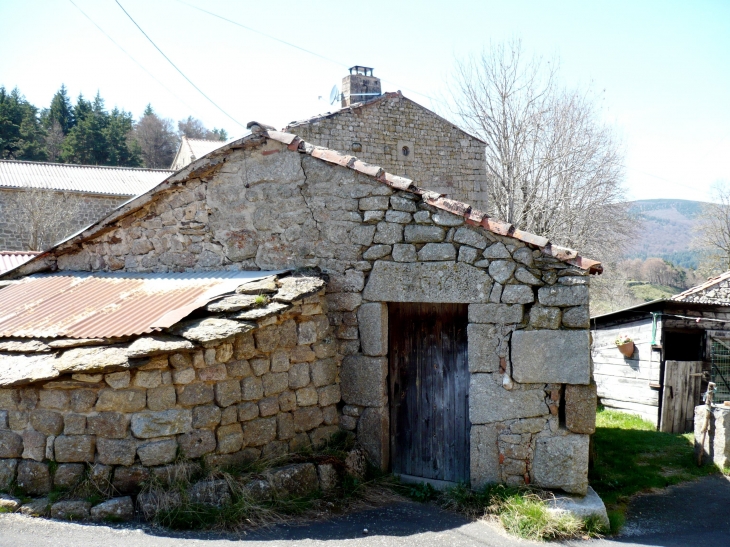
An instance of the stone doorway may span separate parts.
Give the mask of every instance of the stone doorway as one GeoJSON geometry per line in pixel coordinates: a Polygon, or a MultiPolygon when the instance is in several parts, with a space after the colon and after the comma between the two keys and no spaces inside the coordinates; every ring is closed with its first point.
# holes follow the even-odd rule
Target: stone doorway
{"type": "Polygon", "coordinates": [[[389,303],[389,383],[390,391],[391,467],[394,474],[452,483],[469,483],[469,381],[467,335],[467,304],[389,303]]]}

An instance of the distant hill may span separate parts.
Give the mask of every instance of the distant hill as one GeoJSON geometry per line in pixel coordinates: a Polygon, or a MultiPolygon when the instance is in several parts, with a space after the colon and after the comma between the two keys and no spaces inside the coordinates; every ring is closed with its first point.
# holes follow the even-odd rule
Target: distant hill
{"type": "Polygon", "coordinates": [[[690,247],[694,234],[694,228],[698,225],[705,202],[673,199],[653,199],[629,202],[630,211],[642,225],[634,244],[626,253],[626,258],[640,258],[657,257],[662,258],[678,266],[689,268],[696,268],[698,264],[698,253],[690,247]]]}

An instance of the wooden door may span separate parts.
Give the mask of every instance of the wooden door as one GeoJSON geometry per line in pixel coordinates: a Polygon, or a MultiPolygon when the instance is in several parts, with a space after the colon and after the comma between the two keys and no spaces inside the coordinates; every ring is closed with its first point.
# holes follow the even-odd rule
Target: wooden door
{"type": "Polygon", "coordinates": [[[675,361],[667,360],[665,364],[663,387],[660,431],[671,433],[686,433],[694,430],[694,407],[700,404],[701,397],[702,361],[675,361]]]}
{"type": "Polygon", "coordinates": [[[467,356],[467,304],[390,303],[389,308],[389,361],[391,428],[391,463],[393,473],[444,481],[469,483],[469,431],[468,404],[469,376],[467,356]]]}

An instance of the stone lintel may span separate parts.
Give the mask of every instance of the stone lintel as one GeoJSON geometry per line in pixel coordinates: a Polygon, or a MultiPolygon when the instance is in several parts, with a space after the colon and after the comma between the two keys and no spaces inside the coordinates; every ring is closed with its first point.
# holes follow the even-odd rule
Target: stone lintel
{"type": "Polygon", "coordinates": [[[492,284],[491,278],[482,270],[463,262],[401,263],[389,261],[376,261],[363,293],[364,300],[376,302],[413,302],[436,303],[471,303],[488,302],[492,284]]]}

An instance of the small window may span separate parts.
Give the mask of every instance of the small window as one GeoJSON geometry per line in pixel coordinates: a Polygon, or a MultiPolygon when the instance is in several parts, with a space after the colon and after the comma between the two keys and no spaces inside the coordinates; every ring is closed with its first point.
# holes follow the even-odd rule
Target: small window
{"type": "Polygon", "coordinates": [[[407,146],[403,146],[401,150],[402,154],[402,155],[406,157],[410,155],[410,148],[407,146]]]}

